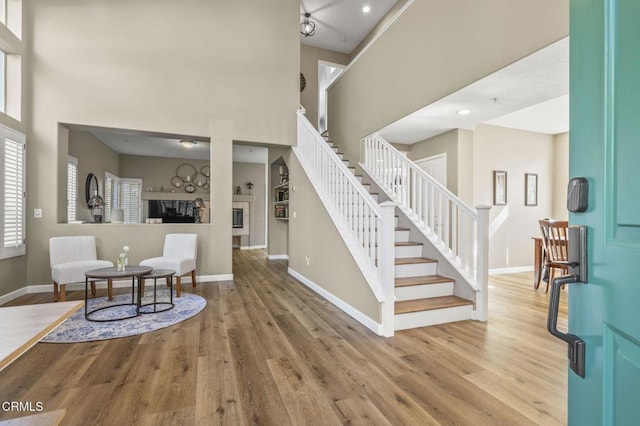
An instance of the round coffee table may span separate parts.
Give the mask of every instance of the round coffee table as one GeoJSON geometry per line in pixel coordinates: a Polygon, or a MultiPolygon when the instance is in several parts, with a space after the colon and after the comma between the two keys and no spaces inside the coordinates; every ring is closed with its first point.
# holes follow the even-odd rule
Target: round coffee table
{"type": "Polygon", "coordinates": [[[140,277],[143,281],[149,279],[154,279],[153,302],[141,304],[139,310],[140,314],[150,314],[168,311],[174,307],[173,300],[173,282],[172,278],[175,274],[175,270],[161,269],[154,269],[144,276],[140,277]],[[169,301],[157,301],[157,278],[166,278],[169,284],[169,301]],[[153,310],[143,310],[143,308],[149,306],[153,306],[153,310]],[[163,305],[164,308],[159,310],[157,309],[158,305],[163,305]]]}
{"type": "Polygon", "coordinates": [[[116,267],[101,268],[88,271],[85,274],[85,319],[95,322],[104,322],[117,321],[140,316],[141,296],[140,278],[144,275],[152,271],[152,268],[147,266],[127,266],[125,270],[119,271],[116,267]],[[131,303],[121,303],[111,304],[89,311],[88,306],[88,283],[90,278],[102,280],[128,278],[132,278],[131,303]],[[136,306],[135,314],[123,317],[104,319],[91,318],[90,315],[96,312],[124,305],[132,305],[136,306]],[[137,294],[137,302],[135,296],[136,282],[136,278],[138,279],[137,294]]]}

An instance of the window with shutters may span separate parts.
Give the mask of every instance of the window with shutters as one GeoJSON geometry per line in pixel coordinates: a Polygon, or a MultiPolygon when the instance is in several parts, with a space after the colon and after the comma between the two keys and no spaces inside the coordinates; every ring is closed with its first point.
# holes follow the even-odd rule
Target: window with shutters
{"type": "Polygon", "coordinates": [[[78,162],[77,158],[68,155],[67,170],[67,222],[72,222],[77,220],[78,189],[78,162]]]}
{"type": "Polygon", "coordinates": [[[142,223],[142,179],[130,178],[121,178],[110,173],[105,172],[105,219],[108,223],[111,219],[112,210],[118,208],[123,209],[124,213],[124,223],[142,223]]]}
{"type": "Polygon", "coordinates": [[[22,134],[0,125],[0,136],[3,142],[3,157],[0,166],[0,177],[4,189],[1,193],[0,204],[4,207],[0,213],[0,234],[2,238],[2,247],[0,247],[0,258],[5,258],[24,255],[25,251],[25,190],[24,186],[25,166],[25,138],[22,134]]]}

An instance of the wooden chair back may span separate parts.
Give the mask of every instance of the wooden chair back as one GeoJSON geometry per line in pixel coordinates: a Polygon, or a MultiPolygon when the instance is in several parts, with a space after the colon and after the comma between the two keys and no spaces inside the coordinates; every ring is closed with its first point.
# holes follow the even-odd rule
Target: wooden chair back
{"type": "Polygon", "coordinates": [[[539,221],[542,237],[543,247],[546,253],[548,262],[551,263],[564,261],[568,261],[568,221],[564,221],[544,219],[539,221]]]}

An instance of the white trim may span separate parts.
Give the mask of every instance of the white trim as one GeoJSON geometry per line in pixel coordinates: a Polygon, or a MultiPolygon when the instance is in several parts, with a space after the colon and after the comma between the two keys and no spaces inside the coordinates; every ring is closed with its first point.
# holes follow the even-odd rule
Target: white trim
{"type": "Polygon", "coordinates": [[[534,270],[533,266],[524,266],[520,267],[500,268],[489,269],[489,275],[497,275],[515,273],[525,272],[529,272],[534,270]]]}
{"type": "MultiPolygon", "coordinates": [[[[0,296],[0,305],[11,301],[25,294],[40,293],[53,293],[53,283],[46,284],[32,285],[26,286],[7,294],[0,296]]],[[[217,274],[215,275],[209,275],[197,276],[196,280],[200,283],[224,281],[231,281],[235,278],[233,274],[217,274]]],[[[113,288],[126,288],[131,286],[131,281],[127,279],[125,280],[117,280],[113,281],[113,288]]],[[[71,283],[66,285],[66,290],[84,290],[84,283],[71,283]]],[[[96,288],[106,288],[107,284],[106,281],[96,281],[96,288]]],[[[183,276],[181,282],[184,283],[191,283],[191,276],[183,276]]]]}
{"type": "Polygon", "coordinates": [[[407,2],[371,40],[363,48],[350,63],[346,66],[341,74],[327,87],[327,91],[332,88],[334,84],[342,78],[356,61],[376,42],[378,38],[382,36],[408,8],[415,0],[408,0],[407,2]]]}
{"type": "Polygon", "coordinates": [[[239,249],[242,250],[247,250],[262,249],[266,249],[267,246],[265,245],[255,245],[253,246],[239,246],[239,249]]]}
{"type": "Polygon", "coordinates": [[[270,260],[288,260],[289,258],[287,254],[271,255],[271,254],[266,257],[270,260]]]}
{"type": "MultiPolygon", "coordinates": [[[[234,277],[233,273],[229,274],[223,274],[196,276],[197,281],[202,282],[210,282],[227,281],[231,281],[235,278],[234,277]]],[[[189,281],[185,280],[185,282],[190,282],[190,277],[185,277],[189,279],[187,280],[189,281]]]]}
{"type": "Polygon", "coordinates": [[[0,305],[7,303],[15,299],[28,293],[27,287],[23,287],[21,288],[1,296],[0,297],[0,305]]]}
{"type": "Polygon", "coordinates": [[[444,160],[444,167],[443,181],[439,181],[434,175],[433,177],[445,187],[447,187],[447,172],[448,174],[447,165],[447,152],[438,154],[416,160],[413,161],[417,166],[426,172],[422,166],[423,164],[437,160],[444,160]]]}
{"type": "Polygon", "coordinates": [[[342,300],[318,285],[291,268],[288,268],[288,273],[319,295],[327,300],[347,314],[360,323],[375,333],[381,336],[383,335],[384,328],[382,324],[377,322],[342,300]]]}

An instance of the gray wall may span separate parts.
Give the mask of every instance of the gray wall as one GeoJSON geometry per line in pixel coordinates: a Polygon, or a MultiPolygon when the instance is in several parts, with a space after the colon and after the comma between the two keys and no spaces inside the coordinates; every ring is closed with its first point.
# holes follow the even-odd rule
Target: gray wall
{"type": "Polygon", "coordinates": [[[266,189],[265,164],[247,163],[233,162],[233,186],[232,190],[235,195],[235,188],[240,186],[242,195],[250,196],[250,224],[248,236],[241,236],[241,246],[266,246],[265,221],[266,189]],[[247,181],[253,183],[253,187],[250,191],[246,186],[247,181]]]}
{"type": "MultiPolygon", "coordinates": [[[[118,176],[120,172],[120,161],[119,154],[89,133],[82,131],[70,130],[69,133],[68,153],[78,159],[78,193],[77,220],[83,220],[89,222],[93,221],[89,210],[87,206],[85,195],[85,185],[88,174],[92,173],[97,177],[99,190],[99,194],[104,197],[105,191],[104,181],[105,171],[118,176]]],[[[58,202],[60,207],[66,207],[66,185],[58,190],[58,202]]],[[[58,216],[58,223],[67,223],[66,208],[62,208],[62,214],[58,216]]],[[[66,169],[59,172],[66,173],[66,169]]]]}
{"type": "Polygon", "coordinates": [[[284,145],[295,144],[295,110],[299,102],[298,79],[299,57],[299,4],[291,0],[270,3],[254,0],[239,2],[220,2],[152,0],[103,2],[70,2],[62,0],[34,0],[25,3],[26,40],[28,44],[26,108],[30,121],[27,131],[29,149],[27,154],[28,212],[37,207],[44,208],[44,219],[34,219],[27,214],[27,284],[49,283],[48,238],[57,235],[94,234],[98,240],[98,253],[113,259],[124,241],[132,247],[132,261],[157,255],[164,233],[196,228],[200,238],[198,274],[231,274],[231,229],[232,143],[233,139],[284,145]],[[58,195],[64,184],[67,144],[57,123],[70,123],[211,138],[211,197],[213,201],[210,225],[160,225],[152,235],[146,225],[116,226],[58,224],[59,205],[58,195]],[[259,40],[246,34],[247,27],[262,35],[259,40]]]}
{"type": "Polygon", "coordinates": [[[325,61],[345,65],[348,63],[348,55],[302,44],[300,45],[300,71],[304,74],[306,81],[306,88],[300,95],[300,104],[306,109],[306,117],[315,128],[318,128],[318,95],[319,91],[318,72],[318,61],[325,61]]]}
{"type": "Polygon", "coordinates": [[[289,267],[293,269],[327,291],[358,310],[375,321],[380,322],[380,305],[361,273],[338,231],[326,211],[296,157],[292,156],[289,164],[290,180],[290,210],[289,229],[292,236],[289,241],[289,267]],[[309,264],[305,263],[307,254],[309,258],[309,264]],[[293,218],[294,211],[297,217],[293,218]]]}
{"type": "Polygon", "coordinates": [[[533,243],[531,238],[540,234],[538,220],[552,215],[553,194],[558,185],[554,180],[554,166],[553,161],[554,137],[549,135],[487,125],[478,125],[474,132],[474,205],[484,204],[493,205],[493,170],[503,170],[507,172],[507,206],[493,206],[491,210],[490,241],[490,254],[489,265],[490,269],[496,269],[531,266],[533,262],[533,243]],[[524,206],[525,173],[538,173],[538,206],[524,206]]]}
{"type": "Polygon", "coordinates": [[[431,103],[568,35],[568,0],[486,0],[481,2],[466,0],[416,0],[407,10],[349,69],[329,91],[329,129],[334,140],[347,146],[342,147],[349,159],[359,159],[359,139],[431,103]]]}
{"type": "MultiPolygon", "coordinates": [[[[211,161],[178,158],[132,155],[119,155],[120,173],[118,176],[126,178],[143,178],[143,190],[151,186],[154,192],[170,192],[173,188],[179,193],[185,193],[184,187],[178,188],[174,188],[171,184],[171,178],[176,175],[178,167],[185,163],[193,166],[197,171],[201,170],[203,166],[209,166],[211,161]]],[[[209,191],[197,186],[196,191],[192,194],[194,198],[204,194],[209,195],[209,191]]],[[[183,166],[180,171],[191,169],[183,166]]]]}

